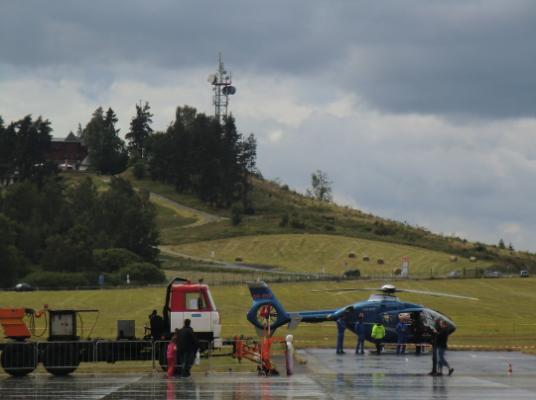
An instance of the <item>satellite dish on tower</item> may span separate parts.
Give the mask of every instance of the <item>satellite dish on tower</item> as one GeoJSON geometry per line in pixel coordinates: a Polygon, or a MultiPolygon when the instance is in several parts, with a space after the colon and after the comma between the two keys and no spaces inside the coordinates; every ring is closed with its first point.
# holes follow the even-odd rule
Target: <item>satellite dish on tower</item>
{"type": "Polygon", "coordinates": [[[236,92],[236,88],[233,86],[226,86],[222,88],[222,93],[227,96],[230,95],[234,95],[236,92]]]}
{"type": "Polygon", "coordinates": [[[217,81],[217,75],[215,74],[209,74],[207,80],[210,84],[215,84],[217,81]]]}

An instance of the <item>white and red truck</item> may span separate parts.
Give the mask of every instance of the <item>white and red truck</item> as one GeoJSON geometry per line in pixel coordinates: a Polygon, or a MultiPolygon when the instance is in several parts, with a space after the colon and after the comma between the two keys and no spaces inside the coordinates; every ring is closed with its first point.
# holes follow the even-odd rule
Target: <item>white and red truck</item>
{"type": "Polygon", "coordinates": [[[191,325],[200,343],[201,349],[210,343],[216,348],[222,346],[221,329],[221,321],[220,316],[210,292],[208,285],[201,283],[193,283],[188,280],[180,278],[176,278],[167,286],[165,304],[163,309],[164,329],[167,332],[172,333],[177,329],[183,328],[184,319],[191,319],[191,325]]]}

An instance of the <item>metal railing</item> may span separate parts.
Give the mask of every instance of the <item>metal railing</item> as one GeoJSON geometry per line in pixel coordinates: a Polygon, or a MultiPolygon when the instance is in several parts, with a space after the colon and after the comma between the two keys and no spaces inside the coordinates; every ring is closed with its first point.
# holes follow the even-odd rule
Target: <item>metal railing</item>
{"type": "MultiPolygon", "coordinates": [[[[0,355],[2,369],[12,375],[25,375],[31,372],[41,363],[46,370],[55,375],[66,375],[74,371],[84,363],[102,363],[129,362],[127,368],[150,368],[154,371],[166,371],[168,366],[167,357],[168,340],[153,341],[143,340],[98,340],[96,341],[58,341],[28,342],[20,343],[14,342],[4,343],[0,348],[3,349],[0,355]]],[[[240,363],[240,359],[230,358],[235,354],[236,343],[232,341],[226,341],[226,345],[221,348],[214,349],[212,341],[199,341],[201,352],[198,356],[190,354],[192,358],[188,360],[195,372],[207,374],[217,371],[245,370],[250,371],[255,368],[254,364],[247,362],[240,363]]],[[[275,356],[278,363],[284,351],[284,345],[274,343],[271,354],[275,356]]],[[[175,367],[179,373],[184,363],[183,355],[178,348],[175,367]]]]}

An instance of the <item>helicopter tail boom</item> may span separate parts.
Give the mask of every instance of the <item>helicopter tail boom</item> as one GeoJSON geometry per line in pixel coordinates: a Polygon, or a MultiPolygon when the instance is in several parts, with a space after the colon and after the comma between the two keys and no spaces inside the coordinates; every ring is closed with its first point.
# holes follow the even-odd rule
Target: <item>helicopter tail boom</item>
{"type": "Polygon", "coordinates": [[[300,322],[315,323],[331,320],[331,315],[338,310],[304,311],[292,312],[287,312],[266,283],[261,281],[255,282],[247,282],[253,302],[252,306],[247,314],[247,320],[251,323],[260,331],[269,327],[271,333],[283,325],[288,324],[288,329],[294,329],[300,322]]]}

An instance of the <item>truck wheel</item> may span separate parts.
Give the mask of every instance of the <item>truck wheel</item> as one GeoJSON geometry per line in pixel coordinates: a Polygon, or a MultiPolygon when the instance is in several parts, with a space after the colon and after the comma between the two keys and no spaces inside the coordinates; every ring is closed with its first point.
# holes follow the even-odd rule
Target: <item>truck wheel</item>
{"type": "Polygon", "coordinates": [[[4,349],[0,357],[0,363],[5,372],[13,376],[24,376],[32,372],[36,367],[36,357],[34,343],[10,343],[5,345],[4,349]]]}
{"type": "Polygon", "coordinates": [[[57,376],[65,376],[75,371],[79,365],[80,359],[79,348],[77,344],[71,343],[48,343],[45,348],[43,356],[43,364],[46,370],[50,373],[57,376]]]}

